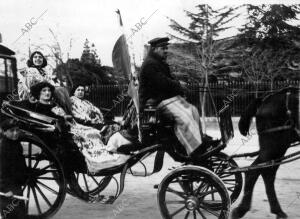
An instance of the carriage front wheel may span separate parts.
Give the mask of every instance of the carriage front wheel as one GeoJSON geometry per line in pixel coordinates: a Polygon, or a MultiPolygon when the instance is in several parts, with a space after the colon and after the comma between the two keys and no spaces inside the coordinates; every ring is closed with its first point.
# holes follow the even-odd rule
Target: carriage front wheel
{"type": "Polygon", "coordinates": [[[229,193],[231,201],[231,204],[235,202],[239,196],[241,192],[243,184],[243,179],[242,174],[241,172],[231,173],[225,172],[233,168],[238,168],[238,164],[234,161],[235,160],[224,153],[220,152],[220,153],[213,155],[207,160],[206,164],[210,170],[211,170],[218,175],[218,176],[222,181],[225,185],[229,193]]]}
{"type": "Polygon", "coordinates": [[[63,169],[59,161],[53,153],[39,138],[32,134],[25,131],[19,140],[22,146],[27,168],[26,174],[27,176],[26,182],[23,188],[23,195],[29,199],[25,202],[25,206],[27,213],[27,218],[32,219],[48,218],[54,215],[60,208],[65,198],[66,192],[66,184],[63,172],[63,169]]]}
{"type": "Polygon", "coordinates": [[[158,201],[161,214],[164,219],[178,218],[213,218],[224,219],[228,218],[231,204],[230,198],[226,188],[223,183],[217,175],[211,171],[205,168],[196,166],[184,166],[171,172],[164,178],[159,186],[158,193],[158,201]]]}

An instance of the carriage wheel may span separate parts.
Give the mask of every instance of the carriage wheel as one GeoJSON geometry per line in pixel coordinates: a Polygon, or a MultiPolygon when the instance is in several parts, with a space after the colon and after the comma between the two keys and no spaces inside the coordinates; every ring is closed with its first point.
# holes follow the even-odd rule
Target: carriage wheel
{"type": "Polygon", "coordinates": [[[242,172],[230,173],[223,172],[233,167],[238,167],[237,163],[235,162],[233,158],[229,158],[229,156],[223,153],[218,153],[209,158],[209,162],[208,162],[210,166],[209,169],[210,169],[219,176],[219,177],[223,182],[229,193],[231,201],[231,203],[235,202],[236,200],[239,196],[241,192],[243,184],[243,181],[242,172]]]}
{"type": "Polygon", "coordinates": [[[69,187],[70,193],[86,201],[88,201],[90,196],[96,195],[103,191],[110,182],[112,178],[112,176],[95,176],[84,173],[73,172],[70,177],[69,187]]]}
{"type": "Polygon", "coordinates": [[[29,199],[25,203],[25,208],[29,219],[48,218],[54,215],[60,208],[65,198],[66,192],[66,185],[62,167],[59,161],[56,157],[42,141],[32,135],[26,135],[26,134],[20,138],[20,142],[23,148],[23,154],[25,158],[27,169],[26,175],[27,175],[26,183],[23,187],[23,195],[29,199]]]}
{"type": "Polygon", "coordinates": [[[212,218],[225,219],[229,217],[230,203],[230,199],[226,188],[218,176],[209,170],[202,167],[192,166],[186,166],[177,169],[169,173],[163,180],[159,186],[158,193],[158,200],[160,211],[164,219],[179,218],[212,218]]]}

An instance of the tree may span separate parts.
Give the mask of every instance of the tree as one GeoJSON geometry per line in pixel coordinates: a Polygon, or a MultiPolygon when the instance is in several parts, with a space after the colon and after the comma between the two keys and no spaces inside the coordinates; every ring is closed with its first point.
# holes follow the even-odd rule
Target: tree
{"type": "Polygon", "coordinates": [[[91,51],[92,55],[95,59],[95,63],[96,65],[100,65],[101,67],[101,61],[97,53],[97,48],[96,50],[95,45],[93,42],[91,46],[91,51]]]}
{"type": "Polygon", "coordinates": [[[244,76],[251,82],[256,84],[261,81],[271,81],[271,91],[273,88],[273,83],[276,78],[288,78],[288,73],[292,72],[289,66],[289,61],[295,57],[299,56],[299,50],[295,45],[295,41],[298,41],[300,30],[299,26],[291,24],[296,20],[300,9],[299,5],[292,5],[288,6],[275,4],[276,5],[261,5],[257,6],[251,5],[246,5],[248,13],[248,22],[240,29],[241,33],[238,38],[237,43],[240,48],[240,51],[244,51],[240,57],[239,60],[244,76]]]}
{"type": "Polygon", "coordinates": [[[95,47],[94,43],[92,43],[91,47],[90,47],[88,39],[87,38],[84,44],[84,48],[80,59],[82,63],[86,64],[95,65],[100,65],[101,67],[101,60],[100,60],[95,47]]]}
{"type": "MultiPolygon", "coordinates": [[[[219,41],[216,40],[220,33],[230,28],[227,24],[240,15],[235,13],[238,7],[225,7],[215,10],[207,4],[201,4],[196,6],[199,12],[195,13],[185,11],[187,15],[192,21],[189,26],[190,27],[185,27],[177,23],[175,20],[171,19],[171,23],[170,27],[183,36],[177,36],[170,34],[173,38],[186,42],[194,44],[197,56],[196,63],[196,67],[204,79],[205,87],[209,86],[208,85],[208,76],[213,74],[213,67],[216,61],[218,56],[223,49],[223,44],[219,41]]],[[[202,97],[201,104],[202,117],[204,122],[205,114],[206,96],[206,92],[204,92],[202,97]]],[[[205,131],[205,125],[204,127],[204,133],[205,131]]]]}
{"type": "Polygon", "coordinates": [[[298,25],[292,25],[293,22],[297,20],[297,15],[299,15],[300,5],[286,5],[280,4],[264,5],[251,5],[246,5],[248,13],[248,22],[239,30],[241,31],[240,38],[245,42],[257,44],[262,44],[267,47],[269,46],[274,47],[286,46],[289,43],[291,43],[290,39],[299,39],[300,29],[298,25]]]}

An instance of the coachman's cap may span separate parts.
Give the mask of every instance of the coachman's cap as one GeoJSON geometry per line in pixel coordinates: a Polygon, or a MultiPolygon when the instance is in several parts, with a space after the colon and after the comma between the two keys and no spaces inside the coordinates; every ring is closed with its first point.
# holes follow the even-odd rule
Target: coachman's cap
{"type": "Polygon", "coordinates": [[[149,41],[148,43],[149,43],[151,47],[160,47],[167,46],[169,44],[168,41],[171,40],[167,37],[164,37],[160,38],[155,38],[149,41]]]}

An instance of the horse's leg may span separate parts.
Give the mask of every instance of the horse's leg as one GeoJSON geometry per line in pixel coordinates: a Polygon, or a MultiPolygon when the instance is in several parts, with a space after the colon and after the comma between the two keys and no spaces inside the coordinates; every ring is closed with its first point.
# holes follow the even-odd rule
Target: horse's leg
{"type": "MultiPolygon", "coordinates": [[[[260,170],[252,170],[254,171],[249,171],[245,173],[245,181],[244,192],[243,197],[241,202],[232,212],[232,219],[236,219],[241,218],[250,210],[251,205],[252,197],[254,186],[260,174],[260,170]]],[[[260,156],[250,165],[253,166],[261,162],[260,156]]]]}
{"type": "Polygon", "coordinates": [[[277,171],[279,167],[280,166],[274,166],[276,167],[268,168],[262,171],[262,175],[265,185],[266,192],[269,202],[271,210],[271,213],[273,213],[277,215],[277,219],[283,219],[287,218],[287,216],[282,210],[280,206],[279,202],[277,198],[274,184],[276,176],[277,171]]]}

